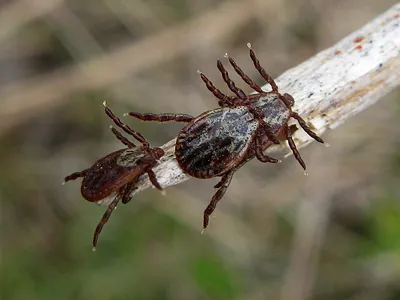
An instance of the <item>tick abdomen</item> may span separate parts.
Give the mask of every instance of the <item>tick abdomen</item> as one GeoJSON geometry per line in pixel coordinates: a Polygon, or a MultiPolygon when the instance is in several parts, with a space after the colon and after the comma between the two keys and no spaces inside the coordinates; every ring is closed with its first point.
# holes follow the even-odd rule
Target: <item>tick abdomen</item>
{"type": "Polygon", "coordinates": [[[219,176],[229,170],[242,160],[246,153],[256,131],[259,125],[259,121],[254,118],[253,114],[249,112],[248,108],[244,106],[240,106],[233,108],[223,108],[212,110],[201,115],[182,129],[177,139],[176,146],[176,156],[179,164],[186,173],[197,178],[209,178],[219,176]]]}
{"type": "Polygon", "coordinates": [[[128,183],[135,179],[143,171],[137,165],[137,161],[144,156],[144,152],[141,147],[138,147],[133,149],[122,149],[114,152],[98,160],[87,172],[82,182],[81,191],[83,197],[87,200],[92,202],[101,200],[128,183]]]}

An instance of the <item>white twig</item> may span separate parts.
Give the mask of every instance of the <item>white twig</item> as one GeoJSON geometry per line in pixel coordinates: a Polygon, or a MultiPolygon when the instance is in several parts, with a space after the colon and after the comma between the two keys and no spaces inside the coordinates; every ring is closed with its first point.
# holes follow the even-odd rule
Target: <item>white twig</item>
{"type": "MultiPolygon", "coordinates": [[[[354,32],[330,48],[323,51],[306,61],[282,74],[276,81],[281,93],[289,93],[294,97],[295,101],[294,111],[298,112],[319,135],[328,129],[333,129],[350,117],[362,111],[400,84],[400,5],[399,3],[358,30],[354,32]]],[[[166,153],[158,166],[154,169],[160,184],[164,187],[175,185],[189,179],[186,175],[182,173],[174,157],[174,149],[175,139],[162,146],[166,153]]],[[[294,135],[296,144],[301,147],[310,142],[310,137],[301,130],[297,130],[294,135]]],[[[139,183],[135,193],[147,189],[150,185],[145,175],[139,183]]],[[[267,152],[277,150],[277,145],[269,148],[267,152]]],[[[263,89],[268,90],[270,86],[264,86],[263,89]]]]}

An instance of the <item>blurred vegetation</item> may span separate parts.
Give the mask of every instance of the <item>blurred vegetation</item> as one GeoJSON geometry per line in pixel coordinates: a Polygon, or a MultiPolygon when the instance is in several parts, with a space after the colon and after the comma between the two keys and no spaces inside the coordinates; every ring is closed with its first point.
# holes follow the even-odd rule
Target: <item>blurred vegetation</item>
{"type": "MultiPolygon", "coordinates": [[[[110,121],[105,115],[101,104],[105,99],[118,116],[127,111],[184,112],[196,115],[215,106],[215,101],[202,85],[195,71],[201,68],[221,86],[214,60],[227,51],[243,66],[252,78],[257,78],[248,61],[245,43],[251,41],[270,73],[275,76],[335,42],[396,3],[390,0],[312,1],[183,1],[132,1],[36,1],[44,4],[34,9],[23,1],[6,1],[0,7],[0,16],[10,16],[5,25],[10,34],[0,34],[0,90],[7,99],[2,109],[8,113],[0,123],[0,167],[1,243],[0,298],[6,299],[307,299],[400,300],[400,112],[399,91],[395,91],[380,101],[375,106],[324,137],[333,146],[328,150],[312,145],[300,151],[309,165],[310,175],[306,180],[291,157],[280,166],[267,166],[252,161],[236,174],[229,191],[219,206],[206,234],[200,235],[202,214],[212,194],[213,181],[194,180],[168,189],[165,198],[152,189],[137,195],[129,205],[118,207],[101,235],[97,252],[90,251],[93,231],[105,209],[84,201],[79,194],[79,181],[60,186],[65,175],[88,167],[97,159],[121,146],[109,132],[110,121]],[[109,69],[99,66],[95,77],[83,82],[74,81],[84,63],[115,58],[109,69]],[[217,11],[207,22],[215,25],[215,32],[197,34],[189,24],[217,11]],[[178,41],[161,39],[162,33],[189,28],[186,37],[178,41]],[[321,219],[315,235],[305,230],[304,210],[308,219],[321,219]],[[141,57],[127,58],[118,52],[136,45],[141,57]],[[160,37],[160,43],[150,50],[145,39],[160,37]],[[166,53],[165,58],[156,56],[160,51],[166,53]]],[[[161,145],[177,135],[180,125],[163,126],[127,120],[154,144],[161,145]]]]}

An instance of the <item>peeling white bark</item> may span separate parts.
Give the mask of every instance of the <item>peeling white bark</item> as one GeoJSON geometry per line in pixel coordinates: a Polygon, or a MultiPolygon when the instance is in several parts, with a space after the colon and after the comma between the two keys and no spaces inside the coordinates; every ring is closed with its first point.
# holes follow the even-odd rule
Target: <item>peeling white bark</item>
{"type": "MultiPolygon", "coordinates": [[[[336,127],[352,116],[364,110],[400,84],[400,4],[397,4],[358,30],[343,39],[335,45],[323,51],[306,61],[282,74],[276,81],[281,93],[290,93],[296,101],[293,110],[299,113],[320,136],[325,131],[336,127]]],[[[183,174],[176,161],[174,155],[175,139],[162,146],[166,154],[154,170],[160,184],[164,187],[173,186],[190,178],[183,174]]],[[[296,144],[300,148],[310,142],[311,138],[300,129],[295,132],[294,137],[296,144]]],[[[138,187],[134,194],[151,186],[146,176],[140,179],[138,187]]],[[[283,146],[271,146],[266,152],[270,152],[278,149],[283,146]]],[[[264,86],[265,90],[269,90],[270,86],[264,86]]],[[[103,204],[107,203],[109,199],[104,199],[103,204]]]]}

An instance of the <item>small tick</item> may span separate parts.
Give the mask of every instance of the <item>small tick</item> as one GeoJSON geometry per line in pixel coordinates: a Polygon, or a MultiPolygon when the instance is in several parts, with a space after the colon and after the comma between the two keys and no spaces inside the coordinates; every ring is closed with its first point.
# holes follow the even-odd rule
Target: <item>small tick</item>
{"type": "Polygon", "coordinates": [[[119,201],[125,204],[131,200],[131,193],[136,189],[135,185],[139,176],[146,172],[153,186],[160,190],[162,190],[152,169],[156,165],[158,160],[164,155],[164,151],[160,148],[151,148],[148,142],[142,135],[120,121],[107,106],[104,101],[105,110],[106,114],[113,120],[115,124],[142,144],[139,148],[132,142],[122,135],[119,131],[112,127],[110,128],[114,134],[124,145],[128,147],[111,153],[101,158],[95,162],[93,166],[82,171],[73,173],[64,179],[64,183],[82,177],[81,194],[88,202],[97,202],[102,200],[106,197],[115,194],[113,199],[95,230],[93,240],[93,250],[96,249],[98,237],[103,227],[108,220],[119,201]]]}
{"type": "Polygon", "coordinates": [[[267,155],[262,152],[271,145],[280,143],[279,138],[286,139],[295,157],[306,172],[306,166],[292,138],[292,130],[289,129],[288,122],[290,118],[296,119],[305,132],[311,137],[321,143],[325,142],[308,127],[306,122],[296,113],[292,111],[294,100],[292,96],[286,93],[282,94],[278,91],[278,87],[272,77],[266,73],[252,49],[250,44],[248,44],[251,59],[256,69],[271,87],[273,91],[265,92],[245,74],[232,58],[225,54],[234,70],[256,93],[248,95],[234,84],[221,61],[217,59],[217,66],[225,82],[234,95],[230,96],[223,94],[202,72],[197,71],[207,88],[218,100],[219,108],[205,112],[197,117],[184,114],[141,114],[133,111],[129,115],[144,121],[154,121],[163,122],[174,121],[188,123],[180,132],[176,141],[175,150],[176,159],[183,172],[193,177],[203,179],[217,177],[222,179],[214,186],[217,190],[208,206],[204,211],[203,222],[203,229],[207,228],[209,221],[209,217],[215,209],[218,202],[224,195],[236,171],[247,162],[255,157],[262,163],[277,163],[281,161],[267,155]]]}

